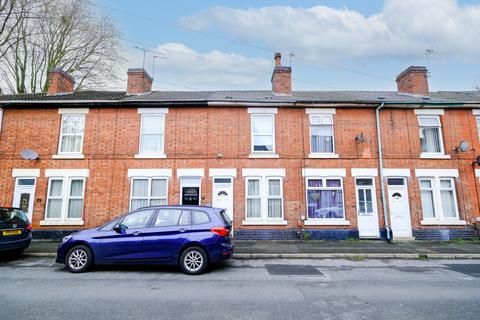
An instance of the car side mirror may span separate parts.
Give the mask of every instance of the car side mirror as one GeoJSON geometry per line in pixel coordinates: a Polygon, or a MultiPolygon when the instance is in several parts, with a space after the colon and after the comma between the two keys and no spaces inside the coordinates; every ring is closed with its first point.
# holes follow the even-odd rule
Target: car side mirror
{"type": "Polygon", "coordinates": [[[113,229],[115,232],[120,233],[124,233],[128,228],[127,226],[120,223],[121,224],[117,224],[113,229]]]}

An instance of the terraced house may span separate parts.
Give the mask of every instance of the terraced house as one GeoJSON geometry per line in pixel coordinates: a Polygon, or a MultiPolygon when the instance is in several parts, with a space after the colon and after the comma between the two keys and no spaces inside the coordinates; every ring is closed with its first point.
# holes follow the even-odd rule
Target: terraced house
{"type": "Polygon", "coordinates": [[[45,93],[0,96],[2,115],[0,142],[0,204],[24,207],[30,217],[38,236],[97,226],[127,211],[154,204],[179,204],[210,205],[226,208],[234,223],[234,237],[241,239],[295,239],[300,237],[345,239],[349,237],[372,238],[384,237],[426,239],[470,238],[478,236],[476,227],[480,219],[480,196],[478,190],[480,170],[476,160],[480,153],[480,92],[429,92],[425,67],[409,67],[397,77],[398,90],[394,92],[365,91],[291,91],[291,67],[281,66],[281,56],[276,54],[271,91],[211,91],[179,92],[151,91],[152,78],[142,69],[128,69],[127,92],[74,91],[74,79],[60,69],[51,70],[49,91],[45,93]]]}

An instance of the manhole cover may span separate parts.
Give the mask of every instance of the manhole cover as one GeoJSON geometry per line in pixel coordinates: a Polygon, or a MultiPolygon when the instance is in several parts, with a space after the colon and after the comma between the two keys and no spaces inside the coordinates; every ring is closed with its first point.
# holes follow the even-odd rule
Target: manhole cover
{"type": "Polygon", "coordinates": [[[315,276],[324,275],[316,267],[308,265],[294,265],[274,264],[268,264],[264,266],[270,275],[297,275],[304,276],[315,275],[315,276]]]}
{"type": "Polygon", "coordinates": [[[447,264],[446,266],[450,269],[457,272],[462,273],[469,276],[476,277],[480,277],[480,264],[447,264]]]}

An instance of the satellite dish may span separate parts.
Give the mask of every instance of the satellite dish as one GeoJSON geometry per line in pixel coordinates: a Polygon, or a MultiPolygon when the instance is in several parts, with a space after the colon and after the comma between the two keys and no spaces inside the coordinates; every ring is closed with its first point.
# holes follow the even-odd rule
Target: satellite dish
{"type": "Polygon", "coordinates": [[[365,142],[365,137],[363,132],[362,132],[354,138],[359,142],[360,143],[361,143],[365,142]]]}
{"type": "Polygon", "coordinates": [[[459,150],[462,152],[466,152],[468,150],[469,146],[467,141],[463,140],[462,140],[459,146],[459,150]]]}
{"type": "Polygon", "coordinates": [[[25,149],[20,152],[21,157],[26,160],[35,160],[39,158],[39,157],[38,153],[32,150],[28,149],[25,149]]]}

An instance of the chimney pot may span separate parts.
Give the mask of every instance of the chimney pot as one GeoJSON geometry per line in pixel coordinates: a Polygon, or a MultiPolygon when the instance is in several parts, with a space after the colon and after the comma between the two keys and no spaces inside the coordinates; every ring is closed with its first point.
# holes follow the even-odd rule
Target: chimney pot
{"type": "Polygon", "coordinates": [[[150,93],[151,91],[153,79],[147,72],[145,69],[139,68],[135,68],[131,69],[128,69],[127,73],[128,77],[127,84],[127,94],[137,95],[140,94],[150,93]]]}
{"type": "Polygon", "coordinates": [[[75,80],[71,75],[59,68],[55,68],[48,71],[48,95],[65,94],[74,92],[74,88],[75,80]]]}
{"type": "Polygon", "coordinates": [[[291,67],[283,66],[281,64],[281,54],[278,52],[274,54],[275,65],[273,73],[271,78],[272,86],[272,90],[273,94],[278,95],[291,95],[292,91],[291,76],[291,67]]]}
{"type": "Polygon", "coordinates": [[[426,67],[422,66],[410,66],[398,75],[396,79],[397,85],[397,89],[399,93],[404,93],[408,94],[425,96],[429,96],[429,91],[427,71],[426,67]]]}
{"type": "Polygon", "coordinates": [[[281,64],[281,54],[280,52],[276,52],[274,55],[275,64],[276,66],[280,66],[281,64]]]}

